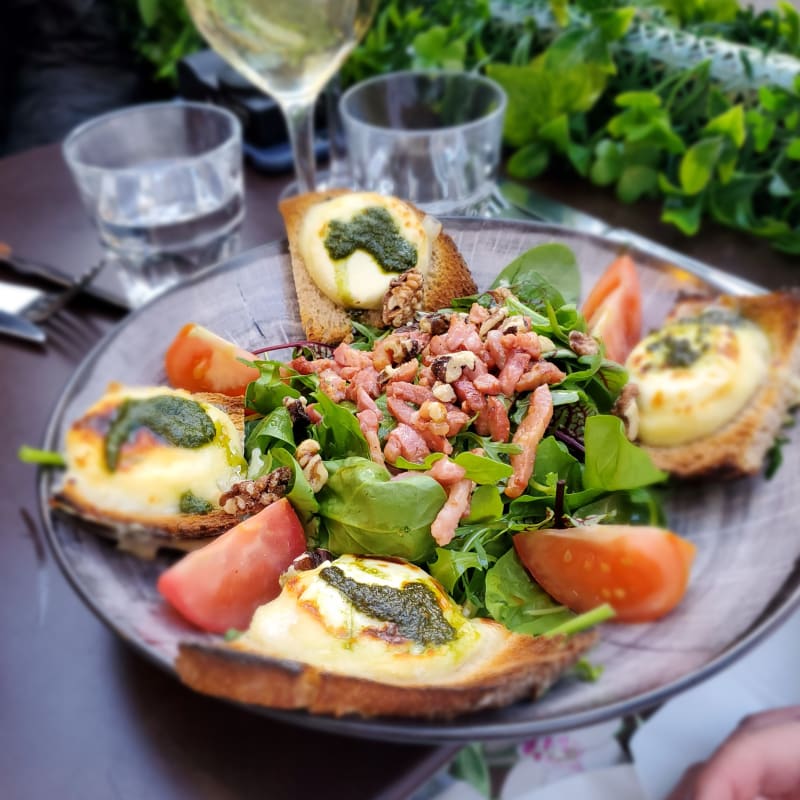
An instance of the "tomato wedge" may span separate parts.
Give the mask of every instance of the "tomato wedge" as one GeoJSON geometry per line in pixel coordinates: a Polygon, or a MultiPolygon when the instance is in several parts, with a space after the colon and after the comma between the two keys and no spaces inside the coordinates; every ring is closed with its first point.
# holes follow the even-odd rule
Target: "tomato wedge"
{"type": "Polygon", "coordinates": [[[165,366],[168,378],[172,386],[194,392],[216,392],[232,396],[242,396],[248,384],[259,377],[259,370],[242,363],[238,359],[255,360],[254,355],[195,323],[187,323],[179,332],[167,351],[165,358],[165,366]]]}
{"type": "Polygon", "coordinates": [[[307,547],[302,526],[289,501],[283,498],[242,522],[201,549],[191,552],[161,575],[157,583],[158,591],[187,619],[203,630],[221,634],[232,628],[243,630],[247,628],[256,608],[278,596],[280,592],[279,577],[307,547]]]}
{"type": "Polygon", "coordinates": [[[641,339],[642,317],[642,305],[641,290],[634,262],[628,254],[623,254],[611,263],[592,290],[583,305],[582,312],[587,321],[589,332],[604,342],[607,358],[623,364],[635,344],[641,339]]]}
{"type": "Polygon", "coordinates": [[[537,582],[556,600],[577,612],[588,611],[603,603],[610,603],[616,612],[616,622],[643,622],[656,620],[671,611],[679,602],[685,593],[696,548],[694,544],[667,530],[648,526],[606,525],[590,525],[566,529],[548,529],[519,533],[512,538],[518,556],[537,582]]]}

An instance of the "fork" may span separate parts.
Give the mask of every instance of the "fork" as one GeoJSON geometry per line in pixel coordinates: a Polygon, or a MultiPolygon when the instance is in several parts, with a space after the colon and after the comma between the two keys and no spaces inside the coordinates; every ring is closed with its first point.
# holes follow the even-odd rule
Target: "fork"
{"type": "Polygon", "coordinates": [[[90,284],[105,265],[106,261],[101,259],[79,277],[69,286],[63,290],[45,293],[34,301],[23,313],[26,318],[37,324],[48,320],[64,308],[90,284]]]}

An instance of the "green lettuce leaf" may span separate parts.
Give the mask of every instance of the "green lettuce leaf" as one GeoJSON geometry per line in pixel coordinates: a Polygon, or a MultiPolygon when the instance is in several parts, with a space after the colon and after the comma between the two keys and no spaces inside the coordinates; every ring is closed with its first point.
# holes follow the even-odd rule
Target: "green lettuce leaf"
{"type": "Polygon", "coordinates": [[[654,466],[648,454],[628,440],[625,435],[622,421],[613,415],[595,415],[587,418],[584,433],[584,441],[586,450],[584,476],[584,486],[588,489],[596,488],[610,491],[634,489],[665,481],[668,474],[654,466]]]}
{"type": "Polygon", "coordinates": [[[446,493],[434,479],[424,475],[411,475],[393,482],[387,469],[365,458],[352,457],[325,463],[330,477],[317,496],[321,525],[321,538],[323,545],[337,555],[347,553],[401,557],[413,562],[423,562],[432,556],[435,545],[429,529],[446,499],[446,493]]]}

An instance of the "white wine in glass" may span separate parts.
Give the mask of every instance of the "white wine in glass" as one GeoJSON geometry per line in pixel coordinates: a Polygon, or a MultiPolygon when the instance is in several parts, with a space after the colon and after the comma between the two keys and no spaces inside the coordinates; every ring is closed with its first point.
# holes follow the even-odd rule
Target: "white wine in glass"
{"type": "Polygon", "coordinates": [[[187,6],[198,29],[214,50],[244,76],[278,103],[286,120],[293,152],[298,192],[313,190],[315,183],[315,167],[313,125],[314,104],[323,87],[339,68],[370,26],[378,0],[186,0],[187,6]]]}

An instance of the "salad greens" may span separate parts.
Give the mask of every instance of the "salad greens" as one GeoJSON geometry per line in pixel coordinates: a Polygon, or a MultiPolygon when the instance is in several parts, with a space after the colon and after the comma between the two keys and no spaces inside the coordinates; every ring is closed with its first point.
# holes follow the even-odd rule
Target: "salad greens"
{"type": "MultiPolygon", "coordinates": [[[[554,601],[532,580],[513,551],[512,536],[518,532],[584,521],[660,525],[665,520],[656,487],[667,475],[653,466],[647,454],[628,441],[619,418],[608,414],[628,378],[624,368],[599,354],[580,356],[568,347],[570,331],[585,331],[586,323],[574,304],[580,293],[580,275],[573,253],[562,245],[546,244],[522,254],[501,271],[495,283],[516,293],[502,299],[509,313],[530,315],[534,330],[554,344],[547,358],[565,372],[566,378],[552,389],[555,413],[537,452],[534,469],[526,492],[512,500],[503,493],[504,483],[514,473],[509,458],[522,449],[512,442],[495,442],[468,426],[450,440],[454,448],[450,457],[476,485],[469,511],[446,546],[436,546],[430,528],[448,497],[443,487],[426,473],[445,455],[433,452],[418,464],[399,456],[393,468],[406,473],[395,481],[387,468],[370,460],[370,450],[350,401],[335,402],[320,390],[316,374],[300,374],[290,365],[268,360],[255,362],[262,375],[247,389],[247,405],[261,418],[249,423],[246,446],[250,459],[250,478],[283,465],[293,470],[288,497],[298,511],[311,543],[337,554],[354,553],[401,557],[425,567],[470,614],[494,617],[516,631],[537,634],[577,630],[613,615],[607,606],[579,616],[554,601]],[[315,496],[293,454],[301,439],[315,437],[329,478],[315,496]],[[300,431],[285,404],[303,396],[323,420],[300,431]]],[[[505,399],[513,431],[527,412],[529,393],[505,399]]],[[[489,306],[497,300],[488,294],[454,300],[453,309],[466,310],[475,302],[489,306]]],[[[375,401],[385,418],[378,435],[385,438],[394,423],[383,394],[375,401]]],[[[367,349],[386,333],[356,329],[367,349]]]]}

